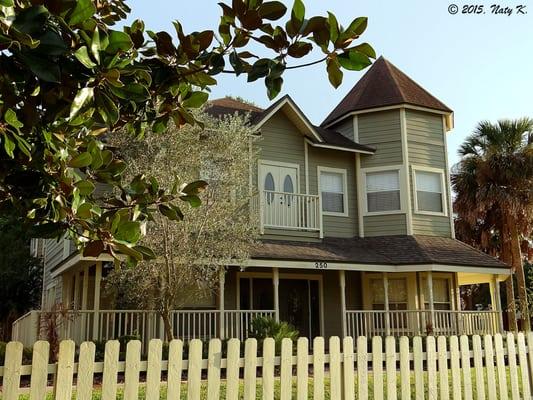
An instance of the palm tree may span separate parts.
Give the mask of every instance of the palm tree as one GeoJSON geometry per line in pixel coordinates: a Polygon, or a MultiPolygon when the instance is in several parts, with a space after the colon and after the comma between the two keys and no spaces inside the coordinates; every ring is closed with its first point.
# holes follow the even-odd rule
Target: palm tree
{"type": "MultiPolygon", "coordinates": [[[[520,309],[527,331],[530,327],[522,254],[520,246],[522,238],[531,238],[533,224],[533,119],[524,118],[516,120],[501,120],[494,124],[488,121],[480,122],[473,133],[466,139],[458,151],[463,158],[454,168],[451,179],[456,196],[454,203],[454,208],[463,224],[468,223],[471,227],[482,226],[484,230],[481,234],[480,240],[484,248],[496,231],[500,241],[497,252],[502,260],[511,266],[512,272],[516,275],[520,309]]],[[[514,299],[512,279],[507,279],[508,299],[514,299]]],[[[512,308],[510,322],[515,325],[513,301],[508,301],[512,308]]]]}

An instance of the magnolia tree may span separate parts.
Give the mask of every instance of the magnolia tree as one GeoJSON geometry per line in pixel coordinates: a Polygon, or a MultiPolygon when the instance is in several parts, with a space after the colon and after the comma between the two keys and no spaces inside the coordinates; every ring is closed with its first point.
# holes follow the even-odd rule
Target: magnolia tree
{"type": "MultiPolygon", "coordinates": [[[[369,44],[355,42],[366,29],[367,18],[354,18],[345,28],[341,26],[334,15],[307,17],[302,0],[295,0],[291,10],[279,1],[247,0],[232,0],[230,4],[220,2],[221,18],[217,28],[188,33],[177,20],[172,33],[148,31],[140,20],[113,28],[115,23],[125,20],[130,10],[123,0],[0,0],[0,187],[0,215],[17,216],[20,220],[33,222],[41,236],[60,236],[67,230],[88,256],[97,256],[103,252],[128,254],[134,261],[154,257],[150,248],[137,245],[142,236],[141,225],[152,218],[154,212],[173,218],[181,218],[182,200],[194,205],[198,205],[198,194],[205,187],[197,182],[165,192],[154,177],[146,174],[124,179],[125,160],[111,148],[105,147],[103,139],[125,129],[132,138],[143,138],[148,128],[151,136],[163,133],[171,122],[176,127],[197,123],[191,111],[203,105],[219,74],[246,75],[249,82],[263,79],[271,100],[281,91],[284,71],[324,62],[331,85],[341,85],[344,70],[360,70],[368,66],[376,55],[369,44]],[[95,185],[105,183],[119,189],[111,196],[98,198],[95,185]]],[[[182,2],[168,2],[177,7],[183,6],[182,2]]],[[[164,134],[152,140],[166,140],[164,134]]],[[[194,156],[186,153],[185,161],[194,156]]]]}
{"type": "MultiPolygon", "coordinates": [[[[202,122],[202,127],[198,125],[188,125],[180,128],[170,127],[165,134],[165,142],[151,134],[141,141],[132,141],[128,134],[114,136],[112,143],[129,167],[125,171],[126,177],[135,179],[140,174],[147,174],[156,178],[162,189],[172,191],[172,187],[180,184],[174,180],[174,176],[186,182],[202,179],[209,183],[206,190],[201,195],[202,207],[184,209],[184,216],[169,215],[177,211],[162,204],[159,214],[146,224],[146,235],[140,240],[141,244],[154,250],[157,258],[139,263],[136,268],[117,270],[109,277],[106,286],[130,306],[154,309],[159,312],[164,322],[167,340],[173,337],[170,321],[170,311],[212,294],[212,290],[216,285],[220,274],[229,263],[239,263],[247,258],[257,232],[257,217],[251,209],[250,169],[255,159],[252,149],[253,131],[245,117],[235,116],[215,120],[204,113],[199,113],[194,116],[202,122]],[[169,219],[184,218],[184,223],[171,223],[169,219]]],[[[138,179],[139,185],[144,180],[138,179]]]]}

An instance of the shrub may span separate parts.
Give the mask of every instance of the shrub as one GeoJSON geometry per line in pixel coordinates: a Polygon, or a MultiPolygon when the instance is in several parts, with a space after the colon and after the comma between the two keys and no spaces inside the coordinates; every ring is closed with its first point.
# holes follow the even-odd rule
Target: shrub
{"type": "Polygon", "coordinates": [[[250,327],[249,336],[258,340],[258,344],[262,349],[262,343],[265,338],[274,338],[276,353],[279,353],[281,347],[281,343],[284,338],[287,338],[293,341],[297,340],[299,333],[294,327],[286,322],[278,322],[273,319],[274,318],[261,316],[251,320],[250,327]]]}

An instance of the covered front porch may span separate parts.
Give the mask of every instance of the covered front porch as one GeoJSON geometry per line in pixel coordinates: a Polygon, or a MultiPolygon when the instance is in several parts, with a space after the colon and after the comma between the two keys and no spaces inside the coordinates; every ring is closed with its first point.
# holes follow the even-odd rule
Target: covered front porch
{"type": "MultiPolygon", "coordinates": [[[[218,290],[186,308],[172,311],[172,330],[175,337],[186,341],[196,338],[207,340],[213,337],[246,339],[250,334],[251,323],[256,317],[264,316],[289,323],[298,330],[299,335],[311,339],[317,336],[395,336],[477,334],[492,334],[504,331],[499,285],[508,276],[502,271],[447,271],[443,268],[420,266],[414,271],[379,271],[379,267],[356,270],[352,265],[325,262],[305,263],[278,262],[278,267],[269,262],[254,261],[247,267],[229,267],[220,274],[218,290]],[[481,310],[462,310],[459,286],[473,283],[485,283],[490,286],[491,302],[481,310]]],[[[149,310],[121,310],[109,309],[109,301],[102,293],[101,286],[105,276],[104,262],[82,262],[62,274],[61,300],[69,309],[57,311],[60,321],[57,326],[59,338],[70,338],[79,343],[86,340],[108,340],[128,336],[137,336],[145,343],[154,338],[165,338],[163,323],[157,312],[149,310]]],[[[13,337],[29,345],[38,338],[46,338],[45,321],[51,311],[32,311],[16,321],[13,327],[13,337]]],[[[48,293],[48,297],[57,298],[57,293],[48,293]]],[[[48,299],[48,310],[53,300],[48,299]]]]}

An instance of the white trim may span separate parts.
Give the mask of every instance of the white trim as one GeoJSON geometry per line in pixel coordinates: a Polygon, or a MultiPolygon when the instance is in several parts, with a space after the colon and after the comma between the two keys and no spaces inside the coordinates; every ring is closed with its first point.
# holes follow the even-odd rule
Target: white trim
{"type": "Polygon", "coordinates": [[[353,130],[354,142],[359,143],[359,134],[358,121],[358,117],[359,116],[355,115],[353,117],[353,130]]]}
{"type": "Polygon", "coordinates": [[[406,213],[405,206],[405,201],[403,200],[405,196],[405,185],[402,184],[405,179],[403,177],[404,173],[403,169],[403,165],[388,165],[390,166],[385,166],[362,168],[361,169],[362,194],[363,200],[363,216],[385,215],[404,214],[406,213]],[[368,211],[368,204],[366,184],[366,176],[368,173],[381,172],[386,172],[389,171],[398,171],[399,180],[400,202],[400,210],[382,211],[376,211],[372,212],[368,211]]]}
{"type": "Polygon", "coordinates": [[[305,269],[318,270],[338,270],[361,271],[384,272],[421,272],[428,271],[453,272],[468,272],[503,275],[510,275],[510,269],[497,267],[489,267],[462,265],[432,264],[418,264],[396,265],[374,264],[345,263],[339,262],[331,262],[322,260],[310,261],[276,260],[268,259],[252,259],[244,262],[244,267],[265,267],[269,268],[283,266],[283,268],[305,269]],[[317,264],[322,266],[326,264],[328,268],[319,268],[317,264]]]}
{"type": "Polygon", "coordinates": [[[308,147],[307,142],[308,141],[304,140],[304,158],[305,178],[305,194],[309,194],[309,162],[308,147]]]}
{"type": "Polygon", "coordinates": [[[400,114],[400,128],[402,151],[402,158],[404,175],[400,182],[400,187],[405,188],[405,195],[403,199],[406,203],[402,206],[406,212],[406,227],[408,235],[413,235],[413,230],[411,200],[411,193],[409,189],[410,184],[409,165],[409,151],[407,131],[407,124],[405,108],[400,108],[399,112],[400,114]]]}
{"type": "Polygon", "coordinates": [[[446,134],[446,119],[443,115],[443,136],[444,146],[445,162],[446,184],[447,199],[449,214],[451,234],[451,238],[455,238],[455,233],[453,211],[453,205],[452,200],[451,187],[450,168],[448,158],[448,150],[446,134]]]}
{"type": "Polygon", "coordinates": [[[314,138],[319,142],[323,142],[323,140],[310,123],[308,119],[298,108],[290,96],[286,96],[281,102],[257,123],[254,129],[256,131],[260,129],[264,124],[267,121],[275,114],[284,106],[288,104],[299,117],[311,133],[314,138]]]}
{"type": "Polygon", "coordinates": [[[72,267],[81,262],[88,261],[93,262],[100,261],[105,262],[110,261],[114,261],[114,258],[108,254],[102,254],[97,257],[85,257],[80,254],[81,253],[77,253],[68,259],[51,273],[51,277],[54,278],[60,275],[72,267]]]}
{"type": "Polygon", "coordinates": [[[373,112],[377,112],[390,110],[403,108],[426,112],[431,113],[440,114],[451,119],[449,124],[447,121],[446,126],[453,130],[453,126],[451,117],[453,114],[453,112],[449,112],[418,106],[403,103],[403,104],[388,106],[378,107],[360,110],[350,112],[329,123],[325,127],[327,128],[345,119],[350,116],[369,113],[373,112]]]}
{"type": "Polygon", "coordinates": [[[347,169],[335,168],[327,167],[318,165],[317,168],[318,193],[320,198],[322,198],[321,179],[321,173],[326,172],[340,174],[342,175],[343,183],[343,208],[344,212],[340,213],[336,212],[325,211],[321,208],[320,212],[324,215],[329,216],[349,217],[348,204],[349,204],[348,200],[347,169]]]}
{"type": "Polygon", "coordinates": [[[306,139],[306,140],[311,146],[319,148],[323,148],[336,150],[350,152],[355,153],[359,153],[372,155],[376,152],[357,149],[353,149],[344,147],[337,146],[324,144],[318,144],[306,139]]]}
{"type": "Polygon", "coordinates": [[[446,182],[445,177],[445,170],[438,168],[415,165],[411,165],[413,186],[412,184],[412,191],[414,198],[414,211],[416,214],[436,216],[447,216],[448,214],[446,182]],[[441,194],[442,212],[437,212],[420,210],[418,206],[417,188],[416,173],[417,171],[428,172],[438,174],[440,175],[441,187],[441,194]]]}

